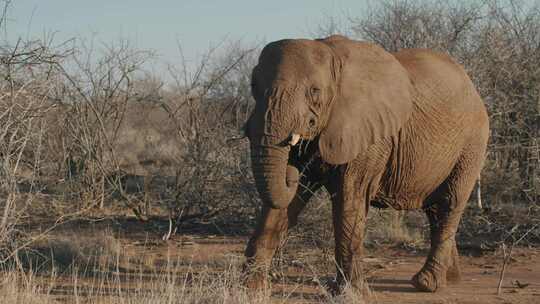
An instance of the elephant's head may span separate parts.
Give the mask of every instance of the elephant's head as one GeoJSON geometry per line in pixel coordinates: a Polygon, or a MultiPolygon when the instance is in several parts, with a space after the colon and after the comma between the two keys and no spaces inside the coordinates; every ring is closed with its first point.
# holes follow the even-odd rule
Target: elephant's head
{"type": "Polygon", "coordinates": [[[319,149],[322,159],[331,164],[343,164],[349,162],[377,141],[395,135],[408,118],[411,111],[410,82],[406,71],[391,54],[372,44],[356,42],[340,36],[334,36],[321,40],[282,40],[268,44],[262,51],[257,65],[252,71],[252,93],[256,101],[256,107],[246,125],[246,135],[250,138],[253,171],[257,187],[262,199],[276,208],[284,208],[290,203],[296,192],[298,184],[298,171],[289,161],[290,148],[300,140],[318,140],[319,149]]]}

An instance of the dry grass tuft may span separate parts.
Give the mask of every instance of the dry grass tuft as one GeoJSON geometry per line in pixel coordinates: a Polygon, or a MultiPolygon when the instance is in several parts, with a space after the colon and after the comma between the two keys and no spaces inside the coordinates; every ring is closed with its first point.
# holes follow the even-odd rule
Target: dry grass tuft
{"type": "Polygon", "coordinates": [[[116,264],[120,256],[122,250],[122,246],[119,240],[115,238],[110,230],[104,230],[91,235],[62,235],[49,237],[35,242],[30,246],[19,251],[19,259],[25,268],[40,271],[47,270],[63,272],[73,267],[81,269],[96,268],[109,268],[116,264]]]}
{"type": "Polygon", "coordinates": [[[29,304],[42,304],[57,303],[51,296],[49,290],[35,284],[31,277],[22,276],[18,273],[14,272],[8,272],[6,273],[2,273],[0,283],[0,303],[29,304]]]}
{"type": "Polygon", "coordinates": [[[375,243],[383,243],[410,248],[417,248],[426,244],[425,234],[429,232],[429,228],[424,224],[427,220],[423,214],[418,214],[409,212],[405,213],[392,210],[373,211],[368,220],[366,241],[368,244],[375,243]]]}
{"type": "MultiPolygon", "coordinates": [[[[102,304],[110,303],[157,304],[165,303],[180,304],[199,304],[221,303],[225,304],[242,303],[250,304],[269,303],[271,290],[253,291],[245,289],[241,284],[241,277],[237,263],[232,262],[227,269],[218,273],[209,271],[203,272],[190,272],[179,275],[172,268],[155,274],[150,280],[142,275],[128,284],[115,275],[98,273],[90,280],[94,283],[89,285],[74,272],[68,278],[69,282],[63,282],[62,286],[47,285],[42,282],[43,280],[31,272],[25,274],[19,271],[12,271],[4,273],[3,280],[0,284],[0,303],[26,304],[41,303],[58,303],[57,300],[70,303],[102,304]]],[[[50,282],[66,278],[51,274],[50,282]]]]}

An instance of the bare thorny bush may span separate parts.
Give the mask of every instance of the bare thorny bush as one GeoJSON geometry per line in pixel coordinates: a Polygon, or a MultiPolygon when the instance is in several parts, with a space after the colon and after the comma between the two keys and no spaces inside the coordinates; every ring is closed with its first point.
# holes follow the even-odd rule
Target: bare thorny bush
{"type": "Polygon", "coordinates": [[[126,41],[118,45],[106,47],[99,55],[95,55],[96,51],[93,47],[83,44],[77,48],[69,63],[58,67],[64,81],[57,86],[53,97],[56,102],[62,104],[63,108],[58,114],[56,138],[53,144],[57,150],[59,170],[64,176],[60,181],[67,182],[67,194],[76,197],[79,202],[79,208],[105,207],[105,201],[112,199],[113,194],[120,194],[122,201],[139,216],[140,211],[136,202],[125,193],[122,181],[124,173],[121,169],[122,155],[117,147],[120,139],[120,129],[124,122],[127,110],[133,102],[141,98],[133,84],[142,66],[152,55],[148,52],[133,50],[126,41]]]}
{"type": "Polygon", "coordinates": [[[56,80],[53,71],[58,63],[66,56],[67,52],[54,51],[50,44],[46,44],[42,41],[26,41],[18,40],[13,46],[5,45],[0,48],[0,115],[0,192],[2,214],[0,222],[0,263],[10,257],[27,236],[16,226],[28,216],[28,210],[35,197],[30,194],[41,190],[39,182],[41,174],[45,165],[44,160],[46,156],[44,146],[46,134],[50,131],[45,117],[54,109],[54,104],[50,103],[47,97],[56,80]],[[20,189],[26,189],[25,194],[21,193],[20,189]]]}
{"type": "Polygon", "coordinates": [[[20,239],[25,223],[37,214],[36,203],[47,203],[39,208],[52,219],[51,228],[65,219],[92,214],[95,210],[116,207],[113,203],[119,201],[140,219],[145,221],[150,215],[168,216],[174,226],[188,219],[208,220],[219,215],[253,213],[244,211],[254,207],[253,191],[247,169],[245,142],[237,139],[240,127],[250,109],[249,96],[249,71],[254,52],[234,45],[220,57],[211,50],[192,74],[185,65],[181,70],[170,69],[176,85],[166,89],[161,81],[144,73],[143,66],[153,56],[150,52],[135,50],[126,42],[97,48],[93,43],[74,40],[53,46],[52,40],[4,42],[0,50],[0,128],[0,188],[2,203],[0,258],[13,257],[17,249],[33,238],[20,239]],[[149,128],[145,132],[131,132],[139,124],[149,128]],[[133,178],[138,191],[129,190],[133,178]]]}
{"type": "Polygon", "coordinates": [[[57,68],[64,80],[56,88],[54,101],[62,105],[55,122],[57,129],[51,145],[56,149],[59,180],[67,200],[75,198],[79,202],[75,209],[101,208],[117,197],[141,220],[166,213],[170,221],[169,236],[181,222],[191,219],[205,220],[233,212],[240,213],[254,205],[244,203],[251,200],[253,190],[247,178],[247,161],[240,151],[245,151],[245,142],[231,140],[238,136],[239,128],[249,110],[249,60],[253,60],[253,51],[233,46],[222,56],[215,55],[216,49],[211,50],[191,74],[182,60],[180,68],[171,67],[170,71],[176,85],[167,88],[160,80],[144,74],[141,66],[149,57],[149,53],[131,50],[126,43],[109,49],[101,56],[92,56],[92,49],[85,48],[82,56],[76,52],[69,63],[57,68]]]}
{"type": "Polygon", "coordinates": [[[240,138],[240,129],[250,110],[249,76],[255,52],[233,44],[224,52],[217,52],[217,47],[211,50],[192,71],[181,58],[181,67],[169,67],[175,85],[166,87],[160,79],[145,73],[143,67],[152,57],[151,52],[135,50],[125,41],[117,45],[96,47],[93,41],[72,40],[56,46],[49,41],[38,40],[26,42],[20,40],[13,46],[5,41],[1,56],[1,145],[2,218],[1,225],[5,255],[13,255],[6,244],[17,239],[13,235],[25,220],[39,213],[31,202],[47,203],[39,208],[54,224],[76,216],[102,216],[111,208],[127,209],[143,221],[155,216],[170,218],[168,238],[180,223],[192,219],[203,221],[230,216],[252,216],[257,201],[249,177],[246,142],[240,138]]]}
{"type": "Polygon", "coordinates": [[[255,54],[254,49],[245,49],[233,43],[224,55],[213,56],[217,48],[211,49],[191,74],[187,70],[186,62],[182,61],[180,67],[170,66],[169,70],[175,82],[175,100],[162,102],[161,106],[173,121],[176,133],[177,144],[182,150],[175,159],[175,193],[169,209],[171,217],[175,222],[175,227],[181,222],[195,218],[203,221],[213,218],[238,219],[237,224],[246,220],[246,214],[252,216],[256,203],[254,189],[250,182],[248,166],[246,141],[239,136],[239,132],[251,109],[250,82],[250,74],[255,54]]]}

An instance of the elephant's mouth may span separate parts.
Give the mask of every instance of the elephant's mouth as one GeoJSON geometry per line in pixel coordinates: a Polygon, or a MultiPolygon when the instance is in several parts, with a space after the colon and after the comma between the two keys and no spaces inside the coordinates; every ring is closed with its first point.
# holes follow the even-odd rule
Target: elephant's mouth
{"type": "Polygon", "coordinates": [[[301,135],[296,133],[293,133],[290,137],[288,143],[289,145],[294,146],[301,140],[301,135]]]}
{"type": "Polygon", "coordinates": [[[318,150],[318,137],[312,140],[304,139],[300,137],[295,145],[290,144],[291,148],[289,154],[288,164],[297,168],[300,173],[300,175],[311,167],[312,167],[315,161],[319,158],[320,154],[318,150]]]}

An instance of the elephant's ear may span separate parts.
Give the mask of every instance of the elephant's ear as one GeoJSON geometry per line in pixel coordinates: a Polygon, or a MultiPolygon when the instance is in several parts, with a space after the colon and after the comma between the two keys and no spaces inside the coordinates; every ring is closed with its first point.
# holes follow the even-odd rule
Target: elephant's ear
{"type": "Polygon", "coordinates": [[[394,56],[381,48],[372,44],[344,39],[331,38],[323,41],[330,47],[339,61],[340,71],[337,78],[338,86],[338,93],[332,105],[326,126],[322,131],[319,142],[319,146],[322,158],[330,164],[342,164],[347,163],[366,151],[371,145],[380,140],[397,134],[402,125],[408,120],[412,109],[411,91],[411,83],[407,72],[394,56]]]}

